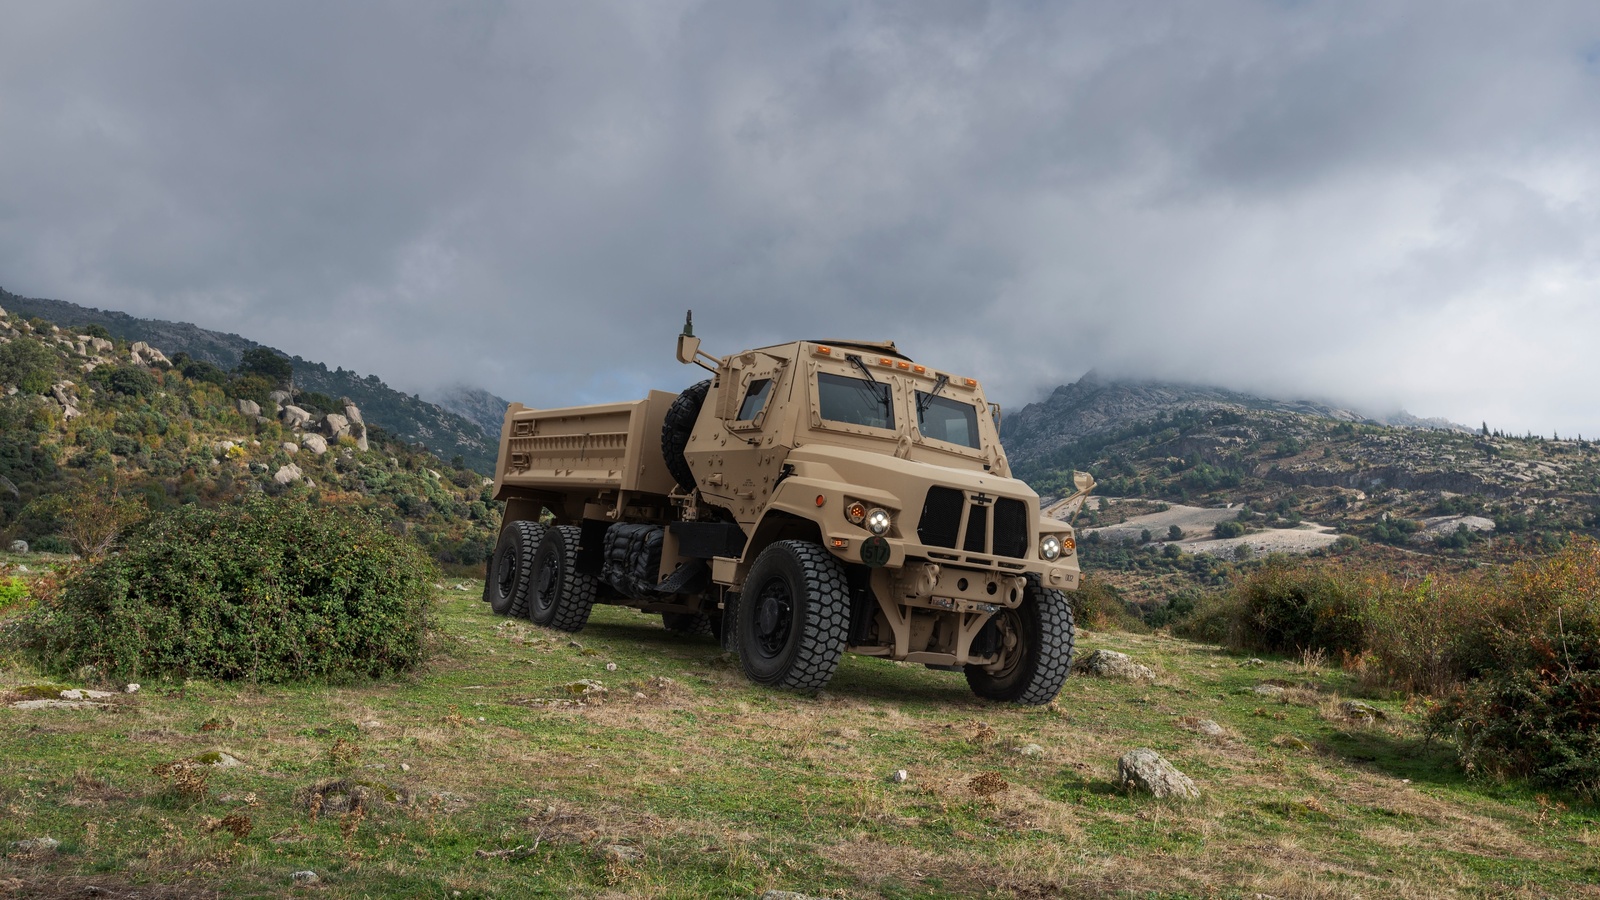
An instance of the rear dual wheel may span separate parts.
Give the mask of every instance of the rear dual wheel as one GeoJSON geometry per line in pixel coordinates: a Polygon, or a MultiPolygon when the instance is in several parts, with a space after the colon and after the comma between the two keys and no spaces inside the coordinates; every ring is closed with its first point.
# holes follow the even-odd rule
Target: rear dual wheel
{"type": "Polygon", "coordinates": [[[547,528],[532,562],[532,583],[528,598],[528,614],[534,623],[570,632],[580,631],[587,622],[597,595],[599,583],[594,576],[578,571],[577,560],[581,530],[578,526],[565,525],[547,528]]]}
{"type": "Polygon", "coordinates": [[[485,580],[484,600],[489,603],[493,612],[498,615],[522,616],[526,614],[533,570],[533,562],[546,528],[537,522],[519,520],[507,524],[501,531],[485,580]]]}

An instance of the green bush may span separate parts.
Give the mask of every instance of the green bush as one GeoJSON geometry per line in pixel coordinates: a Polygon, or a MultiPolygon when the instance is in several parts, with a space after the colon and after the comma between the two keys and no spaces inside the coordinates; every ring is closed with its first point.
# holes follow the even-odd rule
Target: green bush
{"type": "Polygon", "coordinates": [[[1238,626],[1233,638],[1241,649],[1289,653],[1307,649],[1359,653],[1364,647],[1364,601],[1359,584],[1332,571],[1313,566],[1269,564],[1245,577],[1235,589],[1238,626]]]}
{"type": "Polygon", "coordinates": [[[276,682],[304,679],[377,678],[412,669],[424,661],[426,638],[432,626],[429,586],[436,573],[417,547],[387,532],[367,516],[339,508],[255,497],[238,504],[214,508],[184,507],[151,520],[132,532],[122,553],[98,560],[70,576],[55,595],[42,601],[26,627],[24,641],[46,668],[70,672],[89,666],[109,680],[198,677],[276,682]]]}
{"type": "Polygon", "coordinates": [[[21,578],[0,578],[0,612],[4,612],[14,606],[21,604],[28,597],[28,586],[21,578]]]}
{"type": "Polygon", "coordinates": [[[1243,536],[1247,531],[1246,525],[1238,521],[1225,521],[1217,523],[1214,527],[1213,533],[1216,538],[1225,539],[1243,536]]]}
{"type": "Polygon", "coordinates": [[[1587,542],[1571,547],[1552,558],[1518,564],[1497,583],[1482,585],[1462,622],[1461,634],[1456,643],[1458,663],[1468,681],[1431,712],[1429,720],[1434,731],[1454,738],[1464,769],[1494,776],[1525,776],[1540,784],[1571,792],[1592,802],[1600,802],[1600,546],[1587,542]]]}

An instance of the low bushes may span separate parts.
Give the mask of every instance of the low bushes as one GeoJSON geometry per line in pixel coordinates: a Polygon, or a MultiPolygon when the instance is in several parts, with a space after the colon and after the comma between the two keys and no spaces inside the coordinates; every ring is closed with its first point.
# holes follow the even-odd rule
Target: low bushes
{"type": "Polygon", "coordinates": [[[185,507],[135,527],[121,552],[90,563],[68,577],[52,595],[41,598],[26,628],[25,642],[46,667],[70,672],[90,665],[103,678],[120,681],[157,677],[202,677],[273,682],[310,678],[383,677],[421,664],[431,623],[429,600],[433,567],[418,549],[361,514],[337,508],[259,498],[217,508],[185,507]]]}
{"type": "Polygon", "coordinates": [[[1378,570],[1352,570],[1343,565],[1306,563],[1267,566],[1240,580],[1230,592],[1203,598],[1175,629],[1182,634],[1244,650],[1276,652],[1326,651],[1385,686],[1436,698],[1428,718],[1432,732],[1452,738],[1467,770],[1496,775],[1520,775],[1600,801],[1600,545],[1587,540],[1546,558],[1528,560],[1492,573],[1406,578],[1378,570]]]}

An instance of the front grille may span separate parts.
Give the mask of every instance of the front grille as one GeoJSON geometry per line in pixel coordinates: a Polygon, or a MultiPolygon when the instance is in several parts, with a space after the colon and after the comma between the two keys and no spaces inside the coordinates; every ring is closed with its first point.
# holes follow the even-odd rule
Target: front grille
{"type": "Polygon", "coordinates": [[[929,489],[918,528],[919,539],[923,545],[955,548],[965,499],[962,492],[949,488],[936,486],[929,489]]]}
{"type": "Polygon", "coordinates": [[[1026,556],[1029,544],[1029,534],[1027,516],[1027,505],[1022,501],[1010,498],[1002,498],[996,501],[993,534],[993,551],[995,555],[1021,559],[1026,556]]]}
{"type": "Polygon", "coordinates": [[[987,525],[988,507],[979,505],[971,505],[969,515],[969,519],[963,549],[968,552],[975,553],[987,553],[987,525]]]}
{"type": "Polygon", "coordinates": [[[990,506],[986,503],[970,503],[964,492],[946,487],[936,486],[929,489],[917,530],[919,539],[924,546],[958,549],[971,553],[980,553],[1020,559],[1026,557],[1029,541],[1026,502],[1011,498],[1001,498],[994,501],[992,549],[989,544],[990,506]],[[963,535],[961,521],[964,510],[969,510],[967,526],[963,535]]]}

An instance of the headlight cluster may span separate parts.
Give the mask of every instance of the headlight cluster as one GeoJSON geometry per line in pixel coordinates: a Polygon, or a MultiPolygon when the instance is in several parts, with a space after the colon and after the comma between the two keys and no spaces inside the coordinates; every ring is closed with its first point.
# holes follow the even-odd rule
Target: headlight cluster
{"type": "Polygon", "coordinates": [[[887,510],[877,507],[869,508],[859,501],[852,501],[845,507],[845,515],[848,521],[855,525],[864,527],[875,535],[881,536],[887,534],[892,526],[892,516],[887,510]]]}
{"type": "Polygon", "coordinates": [[[1040,553],[1042,558],[1048,561],[1054,561],[1060,557],[1063,549],[1062,541],[1055,535],[1047,535],[1041,540],[1040,547],[1040,553]]]}

